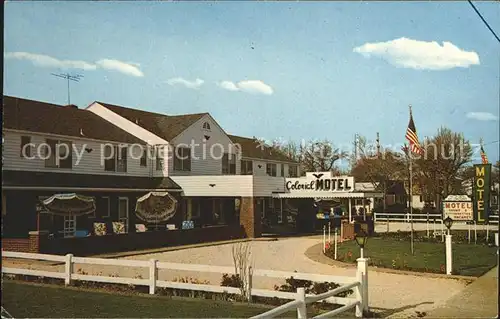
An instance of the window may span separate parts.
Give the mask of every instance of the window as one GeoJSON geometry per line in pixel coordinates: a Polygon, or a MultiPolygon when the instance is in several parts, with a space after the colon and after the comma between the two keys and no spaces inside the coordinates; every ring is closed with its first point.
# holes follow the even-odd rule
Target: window
{"type": "Polygon", "coordinates": [[[386,195],[386,205],[391,205],[395,204],[395,195],[393,194],[389,194],[391,195],[386,195]]]}
{"type": "Polygon", "coordinates": [[[191,220],[199,218],[201,214],[200,213],[200,201],[197,199],[193,199],[190,198],[186,199],[186,214],[187,212],[186,220],[191,220]]]}
{"type": "Polygon", "coordinates": [[[253,162],[250,160],[241,160],[241,167],[240,172],[241,170],[241,175],[253,175],[253,162]]]}
{"type": "Polygon", "coordinates": [[[295,165],[289,165],[289,177],[298,177],[298,167],[295,165]]]}
{"type": "Polygon", "coordinates": [[[61,168],[72,169],[72,143],[69,141],[65,141],[50,139],[46,139],[45,156],[45,167],[56,168],[61,168]]]}
{"type": "Polygon", "coordinates": [[[146,148],[144,149],[143,150],[142,155],[140,159],[140,166],[145,167],[147,167],[148,150],[147,148],[146,148]]]}
{"type": "Polygon", "coordinates": [[[190,148],[182,147],[177,147],[174,152],[174,170],[181,171],[191,171],[191,150],[190,148]]]}
{"type": "Polygon", "coordinates": [[[281,199],[274,199],[274,206],[276,209],[277,221],[279,224],[283,223],[283,203],[281,199]]]}
{"type": "Polygon", "coordinates": [[[105,150],[105,171],[127,172],[127,157],[128,149],[125,145],[115,146],[106,145],[105,150]]]}
{"type": "Polygon", "coordinates": [[[284,169],[284,164],[280,164],[281,172],[280,176],[284,177],[285,176],[284,169]]]}
{"type": "Polygon", "coordinates": [[[227,174],[232,175],[236,174],[236,157],[234,154],[224,153],[222,160],[222,174],[227,174]]]}
{"type": "Polygon", "coordinates": [[[74,215],[65,215],[64,217],[64,221],[63,236],[66,237],[72,237],[75,235],[76,227],[76,216],[74,215]]]}
{"type": "Polygon", "coordinates": [[[128,202],[128,198],[126,197],[119,197],[118,204],[118,218],[119,222],[123,222],[124,224],[125,232],[128,232],[128,222],[129,214],[128,209],[129,211],[128,202]]]}
{"type": "Polygon", "coordinates": [[[7,208],[6,200],[6,196],[4,192],[2,192],[2,216],[3,216],[7,214],[7,211],[6,206],[7,208]]]}
{"type": "Polygon", "coordinates": [[[110,198],[108,197],[102,197],[102,206],[100,209],[102,212],[102,217],[110,217],[110,198]]]}
{"type": "Polygon", "coordinates": [[[266,171],[267,175],[272,176],[277,176],[277,165],[275,164],[267,163],[266,167],[266,171]]]}
{"type": "Polygon", "coordinates": [[[208,122],[204,122],[203,125],[203,129],[209,131],[211,130],[210,124],[208,122]]]}
{"type": "Polygon", "coordinates": [[[21,136],[21,141],[20,156],[24,158],[32,157],[31,156],[31,150],[32,146],[27,145],[31,143],[31,137],[29,136],[21,136]]]}

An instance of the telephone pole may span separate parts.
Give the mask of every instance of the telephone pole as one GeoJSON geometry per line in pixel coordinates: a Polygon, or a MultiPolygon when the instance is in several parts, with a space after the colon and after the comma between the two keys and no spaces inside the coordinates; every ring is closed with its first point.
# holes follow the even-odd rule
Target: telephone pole
{"type": "Polygon", "coordinates": [[[377,156],[380,156],[380,143],[379,136],[379,132],[377,132],[376,135],[377,135],[376,142],[377,152],[377,156]]]}
{"type": "Polygon", "coordinates": [[[51,73],[51,75],[61,78],[66,79],[67,81],[67,89],[68,101],[68,105],[70,105],[70,81],[79,82],[81,78],[85,77],[84,76],[79,74],[75,75],[71,75],[68,73],[63,73],[59,74],[51,73]]]}

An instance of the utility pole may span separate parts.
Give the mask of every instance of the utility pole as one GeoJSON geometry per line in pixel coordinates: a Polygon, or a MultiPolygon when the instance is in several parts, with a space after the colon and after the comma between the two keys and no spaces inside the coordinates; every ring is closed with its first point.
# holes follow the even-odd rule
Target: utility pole
{"type": "Polygon", "coordinates": [[[66,79],[67,81],[67,89],[68,101],[68,105],[70,105],[70,80],[75,82],[79,82],[82,77],[83,79],[83,75],[78,74],[76,75],[71,75],[68,73],[63,73],[59,74],[51,73],[51,75],[61,78],[66,79]]]}
{"type": "Polygon", "coordinates": [[[377,156],[380,156],[380,143],[379,136],[379,132],[377,132],[376,134],[377,136],[376,141],[377,145],[376,143],[377,151],[377,156]]]}

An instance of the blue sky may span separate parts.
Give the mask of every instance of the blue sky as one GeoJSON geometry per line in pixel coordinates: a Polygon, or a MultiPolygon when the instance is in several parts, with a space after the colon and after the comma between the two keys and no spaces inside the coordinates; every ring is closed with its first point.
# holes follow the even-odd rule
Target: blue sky
{"type": "MultiPolygon", "coordinates": [[[[420,138],[432,135],[443,125],[462,133],[475,144],[482,136],[489,159],[498,160],[499,120],[500,46],[467,2],[169,2],[123,2],[9,2],[5,4],[4,94],[62,104],[67,102],[66,82],[49,74],[63,72],[85,75],[79,84],[71,84],[72,103],[84,107],[95,100],[169,114],[209,112],[228,133],[269,139],[293,140],[326,138],[339,145],[350,145],[356,132],[373,140],[379,131],[382,145],[403,143],[408,120],[408,104],[412,104],[415,122],[420,138]]],[[[476,6],[498,34],[500,30],[500,7],[498,3],[478,2],[476,6]]]]}

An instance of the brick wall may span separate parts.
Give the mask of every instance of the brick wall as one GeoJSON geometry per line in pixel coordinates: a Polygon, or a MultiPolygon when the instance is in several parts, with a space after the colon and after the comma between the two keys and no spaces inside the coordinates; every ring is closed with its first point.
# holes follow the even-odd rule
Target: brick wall
{"type": "Polygon", "coordinates": [[[26,238],[2,238],[1,242],[2,244],[2,250],[9,251],[25,252],[27,253],[32,252],[30,249],[30,239],[26,238]]]}
{"type": "Polygon", "coordinates": [[[242,197],[240,207],[240,223],[243,227],[246,237],[252,238],[256,238],[261,236],[262,232],[261,217],[260,215],[256,216],[255,213],[255,198],[251,197],[242,197]]]}

